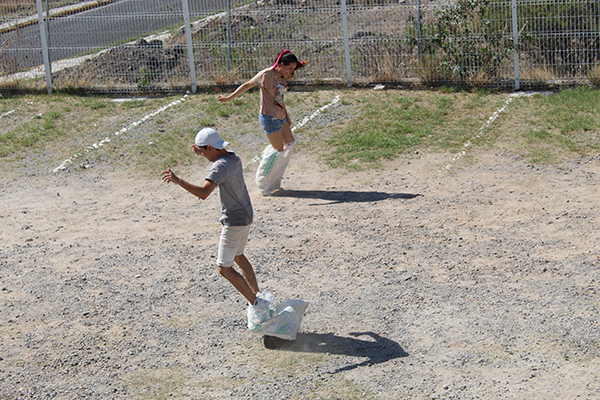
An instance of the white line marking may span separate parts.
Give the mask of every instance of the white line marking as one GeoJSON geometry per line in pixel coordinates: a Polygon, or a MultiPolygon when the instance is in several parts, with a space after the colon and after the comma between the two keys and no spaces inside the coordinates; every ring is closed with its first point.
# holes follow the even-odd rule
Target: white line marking
{"type": "MultiPolygon", "coordinates": [[[[485,132],[500,115],[501,113],[505,112],[508,106],[515,98],[522,97],[530,97],[536,94],[543,94],[548,95],[553,93],[551,92],[517,92],[515,93],[511,93],[509,97],[501,108],[495,111],[479,130],[478,134],[473,138],[476,139],[481,138],[485,132]]],[[[463,156],[466,154],[466,150],[472,145],[472,141],[468,140],[463,146],[464,149],[454,156],[450,162],[443,167],[443,171],[446,172],[452,167],[452,164],[459,160],[463,156]]]]}
{"type": "MultiPolygon", "coordinates": [[[[139,120],[134,122],[118,131],[113,134],[115,136],[119,136],[127,132],[137,126],[145,122],[151,118],[157,115],[171,107],[176,105],[186,100],[187,94],[180,99],[168,104],[145,116],[139,120]]],[[[72,164],[74,159],[83,156],[93,150],[97,149],[102,146],[106,143],[110,142],[110,137],[107,137],[102,140],[87,147],[80,152],[65,160],[57,167],[52,170],[56,173],[61,170],[66,170],[67,165],[72,164]]]]}
{"type": "Polygon", "coordinates": [[[338,103],[340,99],[340,95],[337,95],[332,101],[324,106],[323,106],[315,111],[311,116],[307,117],[306,117],[298,124],[291,128],[292,132],[293,132],[297,129],[302,127],[305,125],[317,116],[323,111],[332,106],[338,103]]]}
{"type": "Polygon", "coordinates": [[[4,113],[0,114],[0,119],[11,114],[15,112],[15,110],[12,110],[8,111],[4,113]]]}

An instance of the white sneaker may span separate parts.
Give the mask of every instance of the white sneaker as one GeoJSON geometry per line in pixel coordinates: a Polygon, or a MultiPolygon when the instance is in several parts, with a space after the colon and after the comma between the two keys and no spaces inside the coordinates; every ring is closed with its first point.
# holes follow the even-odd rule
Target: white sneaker
{"type": "Polygon", "coordinates": [[[248,305],[247,313],[248,317],[248,328],[252,330],[259,329],[262,323],[271,317],[274,311],[272,304],[274,300],[273,296],[269,293],[264,293],[260,292],[256,294],[256,299],[254,305],[248,305]]]}

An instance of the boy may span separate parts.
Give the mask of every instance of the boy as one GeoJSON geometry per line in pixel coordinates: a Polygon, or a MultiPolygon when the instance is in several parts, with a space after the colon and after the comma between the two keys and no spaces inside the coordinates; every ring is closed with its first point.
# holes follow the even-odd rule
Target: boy
{"type": "Polygon", "coordinates": [[[228,144],[213,128],[204,128],[198,132],[194,143],[191,147],[196,154],[201,155],[213,163],[207,177],[201,186],[194,185],[178,177],[169,169],[161,173],[163,181],[176,183],[184,189],[203,200],[209,196],[215,188],[219,188],[218,193],[221,205],[221,216],[219,220],[223,225],[219,243],[217,263],[220,274],[228,280],[248,301],[249,329],[253,328],[256,322],[262,322],[272,314],[271,303],[273,298],[268,294],[260,293],[253,268],[245,256],[244,251],[251,225],[253,221],[253,209],[244,179],[242,162],[236,154],[225,149],[228,144]],[[243,276],[233,268],[234,261],[242,272],[243,276]],[[250,320],[252,315],[253,324],[250,320]]]}

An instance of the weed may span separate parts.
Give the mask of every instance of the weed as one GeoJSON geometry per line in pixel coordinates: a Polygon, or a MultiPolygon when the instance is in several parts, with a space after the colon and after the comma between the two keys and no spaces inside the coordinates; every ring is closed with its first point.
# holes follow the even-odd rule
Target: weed
{"type": "Polygon", "coordinates": [[[141,68],[139,71],[139,76],[137,85],[139,90],[144,90],[148,89],[149,86],[152,79],[152,73],[146,68],[141,68]]]}
{"type": "Polygon", "coordinates": [[[60,118],[61,114],[58,112],[54,111],[50,111],[44,118],[44,122],[43,126],[44,130],[50,130],[55,128],[54,121],[60,118]]]}
{"type": "Polygon", "coordinates": [[[146,102],[146,100],[142,99],[136,99],[132,100],[129,100],[122,103],[122,106],[126,108],[138,108],[144,106],[146,102]]]}
{"type": "Polygon", "coordinates": [[[589,79],[591,84],[597,87],[600,87],[600,65],[596,65],[592,68],[591,68],[588,74],[589,79]]]}
{"type": "Polygon", "coordinates": [[[460,89],[454,86],[447,86],[445,85],[441,87],[440,86],[439,91],[442,93],[455,93],[459,91],[460,91],[460,89]]]}
{"type": "Polygon", "coordinates": [[[85,104],[92,110],[97,110],[108,107],[107,106],[107,103],[104,101],[97,99],[91,99],[93,100],[86,101],[85,104]]]}
{"type": "Polygon", "coordinates": [[[206,117],[198,120],[198,124],[203,127],[212,127],[216,126],[216,120],[213,118],[206,117]]]}

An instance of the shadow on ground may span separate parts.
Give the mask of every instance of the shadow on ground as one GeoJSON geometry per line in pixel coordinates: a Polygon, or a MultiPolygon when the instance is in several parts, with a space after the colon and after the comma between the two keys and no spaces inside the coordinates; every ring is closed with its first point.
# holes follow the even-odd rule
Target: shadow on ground
{"type": "Polygon", "coordinates": [[[369,366],[386,362],[393,359],[410,356],[398,343],[372,332],[351,332],[349,337],[337,336],[333,334],[303,333],[299,333],[294,341],[283,340],[276,337],[264,336],[264,344],[266,348],[275,350],[301,352],[316,353],[323,353],[343,355],[368,359],[358,363],[349,365],[337,369],[334,373],[351,370],[363,366],[369,366]],[[359,337],[367,337],[368,340],[359,339],[359,337]]]}
{"type": "Polygon", "coordinates": [[[380,201],[388,199],[413,199],[423,195],[419,194],[397,193],[389,193],[373,191],[368,191],[364,192],[360,191],[338,191],[316,190],[291,190],[281,189],[273,194],[273,196],[282,197],[309,198],[325,200],[330,201],[327,204],[343,203],[348,202],[371,202],[380,201]]]}

